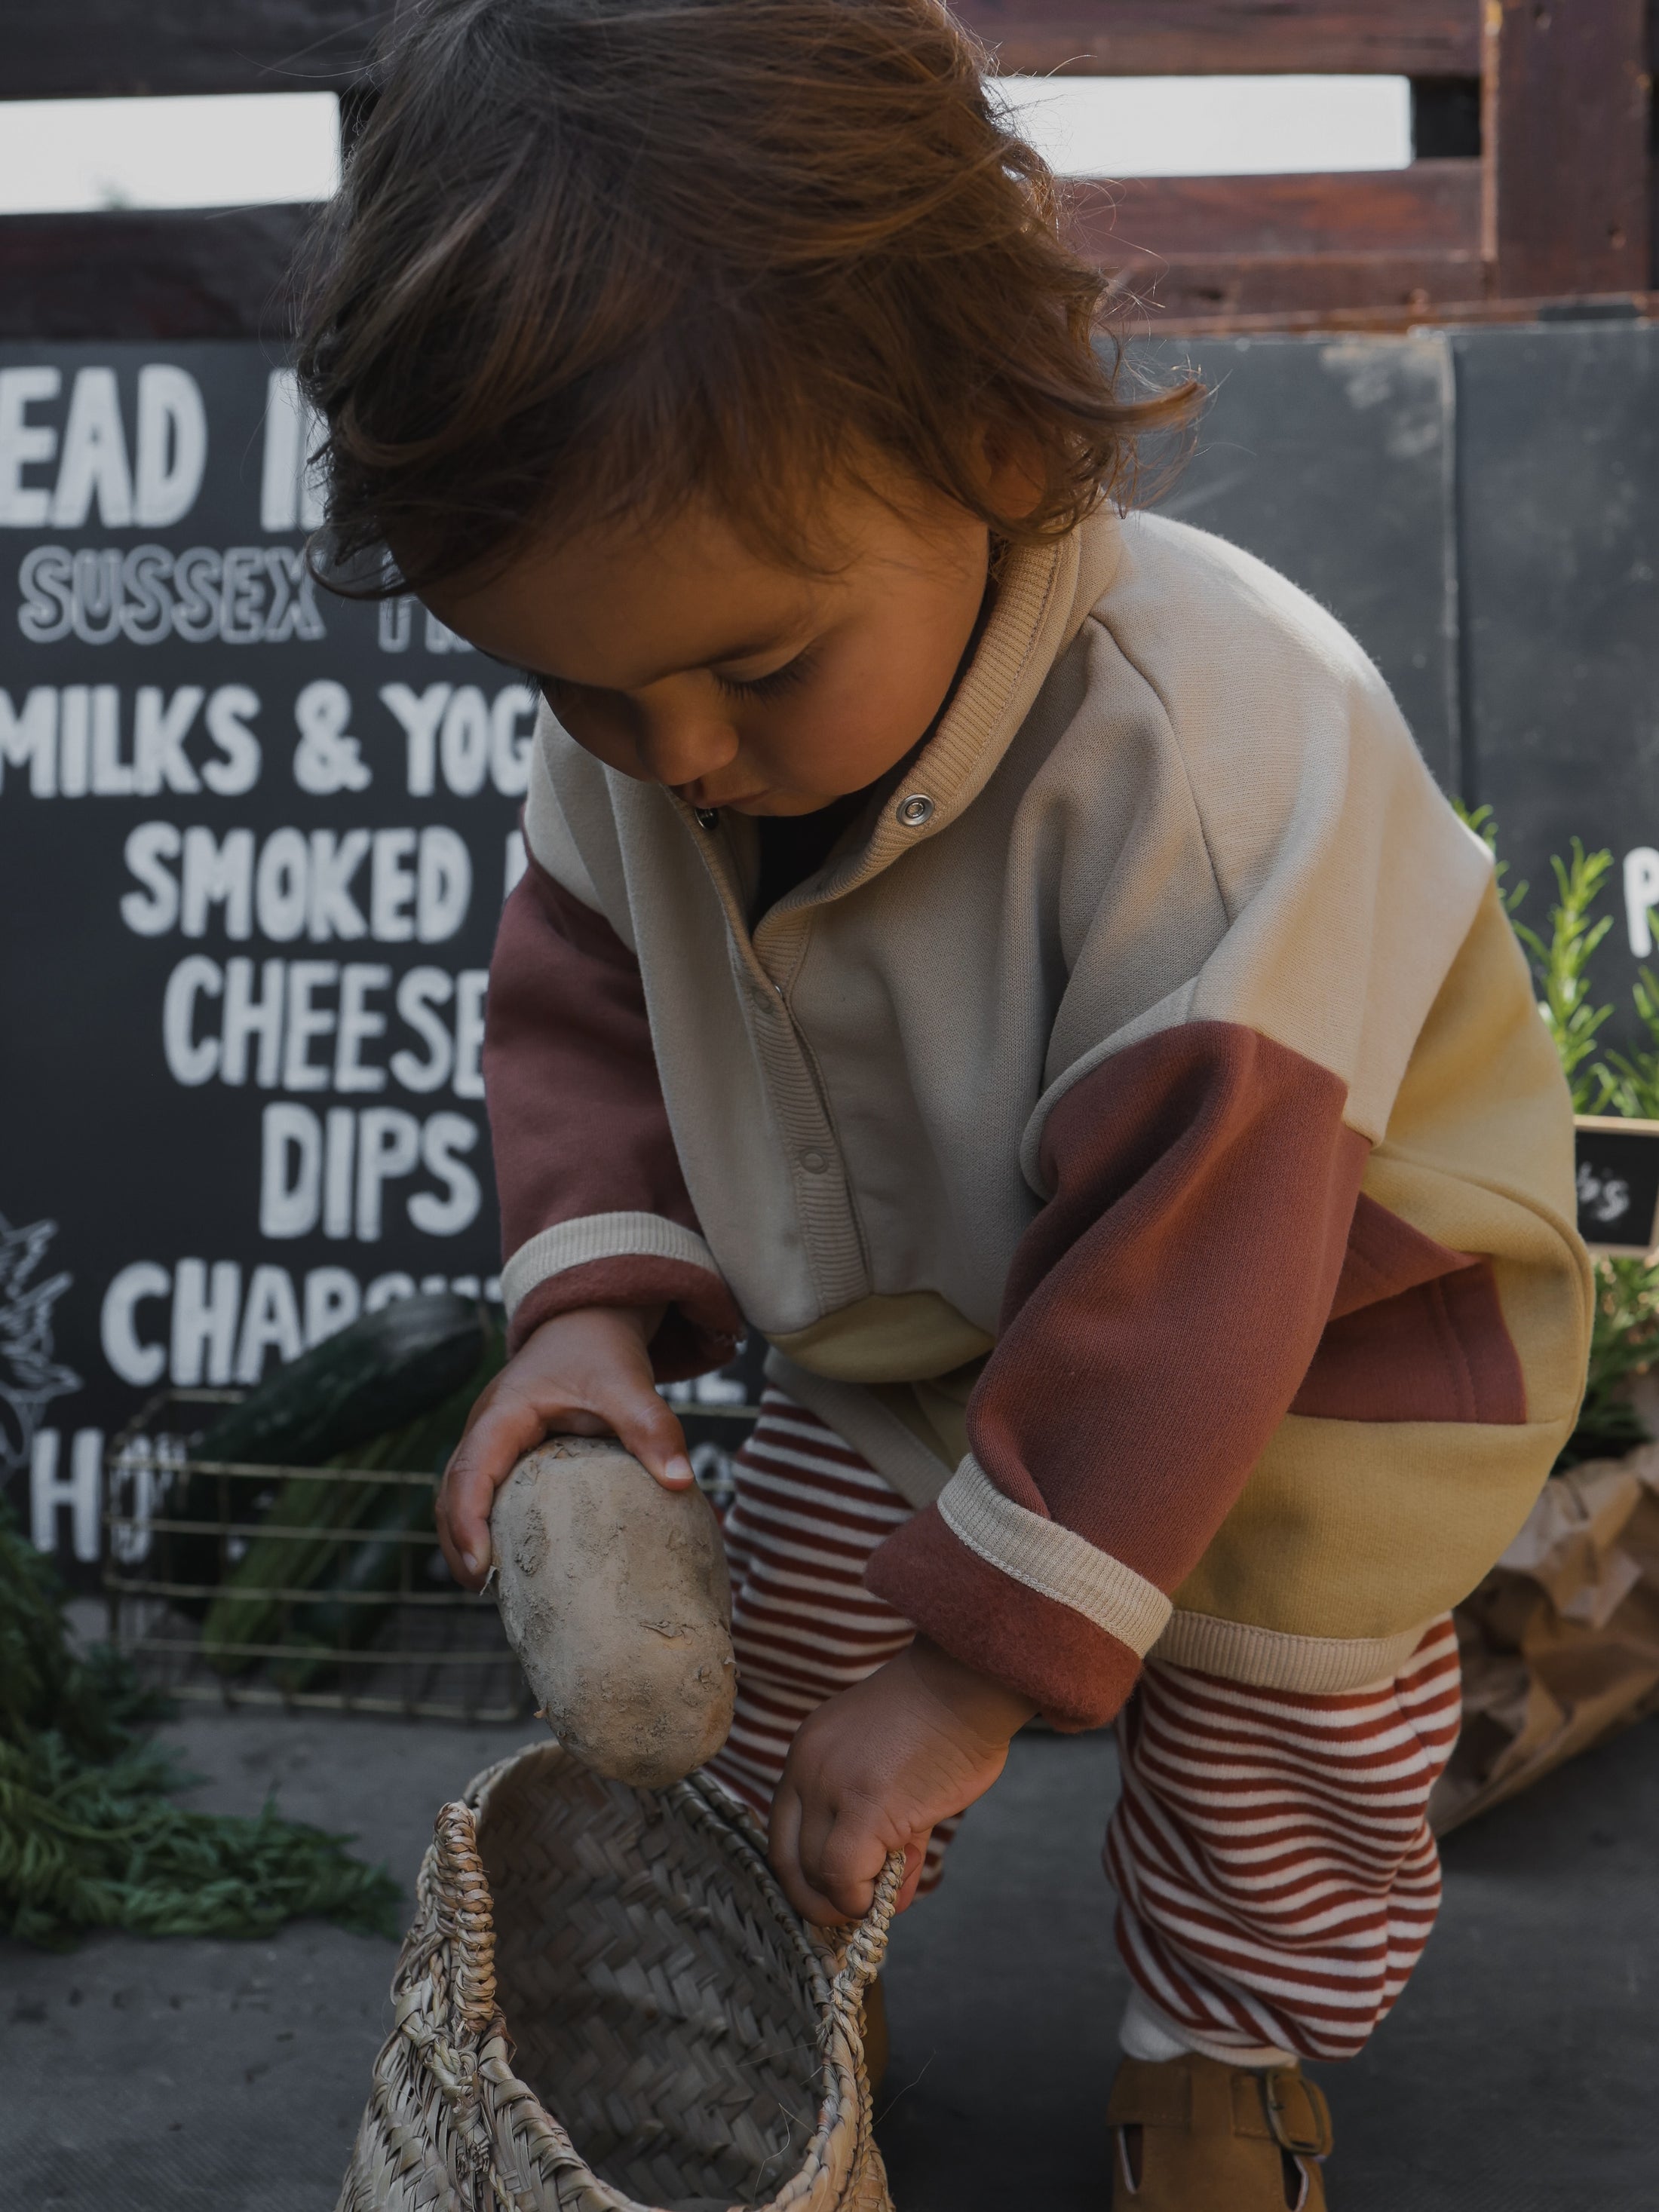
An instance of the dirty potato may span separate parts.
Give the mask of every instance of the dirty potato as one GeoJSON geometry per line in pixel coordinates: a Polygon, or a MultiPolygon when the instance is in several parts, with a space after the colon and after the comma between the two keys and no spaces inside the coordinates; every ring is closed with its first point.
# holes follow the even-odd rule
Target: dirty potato
{"type": "Polygon", "coordinates": [[[686,1775],[719,1749],[731,1728],[735,1686],[729,1583],[720,1527],[700,1491],[667,1492],[613,1438],[557,1437],[527,1455],[497,1494],[491,1521],[499,1606],[506,1632],[551,1730],[567,1749],[604,1777],[657,1788],[686,1775]]]}

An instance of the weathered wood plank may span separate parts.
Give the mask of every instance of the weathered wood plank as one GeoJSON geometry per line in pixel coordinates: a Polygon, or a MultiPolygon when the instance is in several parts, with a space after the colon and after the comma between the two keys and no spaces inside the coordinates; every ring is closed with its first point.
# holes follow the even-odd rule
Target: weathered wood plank
{"type": "Polygon", "coordinates": [[[0,338],[78,340],[263,337],[280,342],[288,331],[288,274],[299,238],[313,210],[302,205],[217,210],[120,211],[0,217],[0,338]]]}
{"type": "Polygon", "coordinates": [[[1313,335],[1332,332],[1388,334],[1442,325],[1483,327],[1558,321],[1622,323],[1659,321],[1659,291],[1643,294],[1583,297],[1566,301],[1495,298],[1437,300],[1423,304],[1393,303],[1237,313],[1176,312],[1161,308],[1125,319],[1129,334],[1160,337],[1214,335],[1313,335]]]}
{"type": "Polygon", "coordinates": [[[7,0],[5,40],[0,57],[0,97],[40,99],[87,96],[265,92],[338,87],[360,72],[368,46],[391,11],[383,0],[7,0]]]}
{"type": "Polygon", "coordinates": [[[1480,0],[952,0],[958,15],[997,51],[1005,70],[1134,75],[1264,73],[1395,74],[1413,76],[1455,76],[1478,74],[1480,52],[1480,0]]]}
{"type": "Polygon", "coordinates": [[[1156,323],[1278,313],[1304,314],[1369,307],[1419,313],[1439,302],[1479,298],[1484,287],[1480,246],[1480,166],[1472,161],[1423,162],[1404,171],[1308,176],[1133,179],[1121,184],[1090,183],[1073,187],[1075,223],[1085,251],[1118,279],[1120,290],[1149,302],[1156,323]]]}
{"type": "MultiPolygon", "coordinates": [[[[1166,313],[1194,316],[1425,302],[1480,295],[1476,164],[1421,163],[1407,171],[1326,177],[1146,179],[1075,186],[1076,222],[1085,248],[1134,292],[1155,296],[1166,313]]],[[[107,212],[0,219],[0,337],[100,337],[278,335],[286,328],[285,277],[308,211],[297,206],[214,211],[107,212]]]]}
{"type": "Polygon", "coordinates": [[[1116,182],[1085,182],[1073,186],[1075,216],[1092,254],[1109,264],[1115,254],[1148,252],[1163,255],[1284,257],[1449,254],[1478,257],[1480,246],[1480,165],[1468,161],[1423,161],[1395,171],[1263,176],[1134,179],[1116,182]]]}
{"type": "Polygon", "coordinates": [[[1489,13],[1486,144],[1491,162],[1488,249],[1495,252],[1498,289],[1502,294],[1541,295],[1641,289],[1650,282],[1650,79],[1646,0],[1559,0],[1547,9],[1530,0],[1496,0],[1489,13]]]}
{"type": "MultiPolygon", "coordinates": [[[[962,18],[995,47],[1005,70],[1152,74],[1305,71],[1443,76],[1476,74],[1480,65],[1479,0],[959,0],[962,18]]],[[[0,97],[37,98],[137,94],[239,92],[337,85],[350,82],[388,9],[383,0],[9,0],[0,97]]]]}
{"type": "Polygon", "coordinates": [[[1195,324],[1232,326],[1237,318],[1255,318],[1261,328],[1291,327],[1298,318],[1317,324],[1351,310],[1380,309],[1404,322],[1426,319],[1436,307],[1479,298],[1482,265],[1474,254],[1426,253],[1411,254],[1264,256],[1145,255],[1111,263],[1119,291],[1146,310],[1153,331],[1195,324]]]}

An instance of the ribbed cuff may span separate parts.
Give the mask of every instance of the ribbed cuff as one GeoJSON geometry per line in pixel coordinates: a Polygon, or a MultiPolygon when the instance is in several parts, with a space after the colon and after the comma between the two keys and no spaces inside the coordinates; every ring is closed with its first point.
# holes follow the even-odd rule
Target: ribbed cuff
{"type": "Polygon", "coordinates": [[[523,1299],[507,1333],[509,1354],[517,1351],[537,1328],[562,1314],[588,1306],[664,1307],[664,1316],[649,1346],[655,1380],[659,1383],[680,1381],[725,1366],[734,1356],[743,1332],[743,1320],[720,1279],[667,1263],[622,1260],[591,1263],[545,1280],[523,1299]]]}
{"type": "Polygon", "coordinates": [[[1037,1593],[1070,1607],[1143,1658],[1167,1625],[1173,1607],[1167,1595],[1127,1565],[1055,1522],[1020,1505],[997,1488],[970,1452],[939,1498],[939,1515],[955,1536],[988,1564],[1037,1593]]]}
{"type": "Polygon", "coordinates": [[[658,1214],[642,1212],[621,1212],[580,1217],[543,1230],[518,1248],[507,1261],[501,1273],[501,1296],[510,1319],[530,1291],[546,1279],[592,1262],[625,1257],[655,1260],[702,1270],[719,1281],[720,1274],[710,1248],[696,1231],[658,1214]]]}
{"type": "Polygon", "coordinates": [[[877,1549],[866,1569],[865,1584],[954,1657],[1033,1700],[1052,1725],[1067,1732],[1098,1727],[1113,1719],[1133,1687],[1141,1665],[1136,1652],[1073,1607],[1054,1600],[994,1566],[954,1535],[936,1504],[914,1516],[877,1549]]]}

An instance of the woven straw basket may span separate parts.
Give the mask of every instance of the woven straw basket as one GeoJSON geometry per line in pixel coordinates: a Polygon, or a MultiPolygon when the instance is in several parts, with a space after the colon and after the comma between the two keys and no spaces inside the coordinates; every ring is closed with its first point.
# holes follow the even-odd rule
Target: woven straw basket
{"type": "Polygon", "coordinates": [[[890,1861],[871,1913],[838,1954],[793,1912],[770,1875],[755,1826],[700,1775],[653,1793],[597,1778],[550,1741],[490,1768],[441,1813],[419,1878],[416,1916],[394,1973],[395,2027],[380,2054],[337,2212],[724,2212],[733,2206],[786,2212],[892,2212],[874,2136],[862,2040],[864,1992],[881,1961],[902,1863],[890,1861]]]}

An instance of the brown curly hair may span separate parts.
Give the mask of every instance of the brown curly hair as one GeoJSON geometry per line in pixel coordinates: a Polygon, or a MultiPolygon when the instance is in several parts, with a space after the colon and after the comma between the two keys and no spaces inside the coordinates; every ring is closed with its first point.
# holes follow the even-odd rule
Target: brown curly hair
{"type": "Polygon", "coordinates": [[[424,0],[402,15],[378,65],[379,99],[311,246],[299,360],[302,387],[327,428],[328,520],[317,556],[326,580],[367,595],[426,586],[507,557],[536,530],[656,519],[696,495],[783,560],[810,568],[817,556],[799,489],[878,453],[1015,543],[1063,533],[1105,497],[1128,501],[1138,436],[1186,424],[1201,392],[1194,383],[1137,398],[1121,394],[1121,348],[1099,341],[1107,283],[1068,242],[1065,194],[1039,155],[1008,127],[988,85],[988,57],[934,0],[424,0]],[[1028,512],[998,513],[981,488],[986,446],[1019,455],[1039,494],[1028,512]]]}

